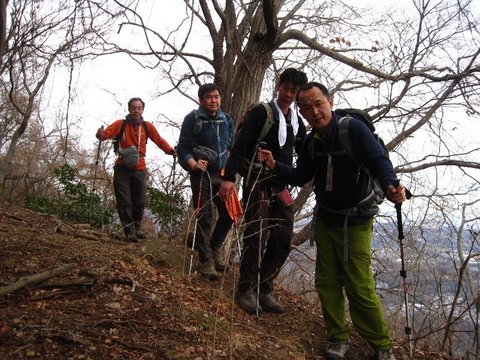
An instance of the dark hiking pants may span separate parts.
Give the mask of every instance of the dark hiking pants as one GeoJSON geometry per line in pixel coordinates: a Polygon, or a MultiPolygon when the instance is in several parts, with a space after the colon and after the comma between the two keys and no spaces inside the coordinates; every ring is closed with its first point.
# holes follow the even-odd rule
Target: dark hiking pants
{"type": "Polygon", "coordinates": [[[224,202],[218,197],[218,191],[221,183],[221,179],[220,175],[213,172],[191,172],[190,176],[193,198],[193,205],[196,210],[198,203],[198,198],[200,195],[200,210],[198,216],[195,240],[195,247],[198,251],[200,263],[212,259],[212,252],[218,249],[222,246],[227,234],[233,222],[228,213],[224,202]],[[214,205],[218,213],[218,218],[212,231],[214,215],[214,205]]]}
{"type": "Polygon", "coordinates": [[[135,232],[135,228],[139,228],[142,220],[146,202],[146,170],[132,170],[119,165],[114,165],[114,189],[117,205],[117,209],[121,223],[124,228],[125,234],[135,232]]]}
{"type": "Polygon", "coordinates": [[[258,280],[257,275],[258,267],[259,245],[261,246],[260,287],[261,292],[266,293],[273,291],[274,281],[285,262],[290,252],[291,239],[293,234],[293,206],[285,207],[278,199],[276,194],[285,188],[277,188],[265,181],[257,182],[257,183],[251,192],[249,188],[244,188],[244,202],[248,204],[245,216],[246,227],[243,240],[244,244],[240,270],[238,292],[245,292],[256,288],[258,280]]]}

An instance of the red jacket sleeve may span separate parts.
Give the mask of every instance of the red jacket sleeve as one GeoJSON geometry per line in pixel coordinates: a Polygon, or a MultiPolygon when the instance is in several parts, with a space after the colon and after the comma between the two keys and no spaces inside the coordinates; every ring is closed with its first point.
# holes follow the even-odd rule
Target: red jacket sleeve
{"type": "Polygon", "coordinates": [[[123,121],[122,119],[118,120],[117,120],[107,127],[105,130],[102,140],[106,140],[111,139],[117,136],[119,133],[121,129],[123,121]]]}

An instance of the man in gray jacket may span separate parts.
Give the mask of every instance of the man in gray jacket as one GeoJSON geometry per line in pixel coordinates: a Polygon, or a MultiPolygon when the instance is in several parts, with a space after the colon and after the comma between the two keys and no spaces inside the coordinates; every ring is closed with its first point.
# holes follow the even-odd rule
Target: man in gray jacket
{"type": "Polygon", "coordinates": [[[222,180],[221,173],[227,161],[228,153],[233,137],[234,126],[231,117],[220,110],[221,98],[218,87],[213,84],[204,84],[199,87],[198,94],[200,104],[199,108],[186,115],[183,122],[177,148],[179,162],[183,168],[189,172],[194,206],[199,209],[195,235],[195,247],[198,251],[200,263],[198,270],[201,275],[209,279],[214,280],[220,278],[216,270],[223,271],[226,265],[221,256],[219,251],[233,222],[228,213],[224,202],[218,197],[217,193],[222,180]],[[216,207],[218,212],[218,218],[212,233],[213,217],[213,203],[216,207]]]}

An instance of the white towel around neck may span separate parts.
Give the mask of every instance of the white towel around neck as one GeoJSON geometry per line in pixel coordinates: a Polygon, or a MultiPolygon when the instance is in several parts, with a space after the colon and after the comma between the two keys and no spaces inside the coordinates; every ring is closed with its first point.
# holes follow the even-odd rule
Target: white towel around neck
{"type": "MultiPolygon", "coordinates": [[[[279,114],[279,124],[278,139],[280,147],[282,147],[285,145],[287,136],[286,121],[285,117],[281,109],[278,104],[278,99],[275,99],[274,103],[279,114]]],[[[290,107],[291,113],[290,120],[293,130],[294,136],[296,136],[298,129],[298,120],[297,113],[292,103],[290,107]]]]}

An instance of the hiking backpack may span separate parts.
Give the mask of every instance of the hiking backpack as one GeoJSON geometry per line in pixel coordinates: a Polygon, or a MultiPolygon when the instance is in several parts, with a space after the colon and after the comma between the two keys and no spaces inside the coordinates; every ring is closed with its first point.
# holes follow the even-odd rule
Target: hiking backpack
{"type": "MultiPolygon", "coordinates": [[[[233,140],[240,130],[242,126],[244,121],[251,109],[261,103],[265,108],[267,112],[267,116],[266,121],[259,135],[257,141],[257,145],[264,138],[270,129],[273,124],[273,114],[271,106],[267,103],[259,102],[250,105],[244,113],[237,121],[235,125],[234,135],[233,140]]],[[[193,135],[197,136],[200,132],[204,123],[217,122],[220,120],[203,120],[199,118],[198,114],[198,110],[193,110],[195,117],[195,121],[193,129],[193,135]]]]}
{"type": "Polygon", "coordinates": [[[375,132],[375,128],[372,122],[371,116],[365,111],[357,109],[337,109],[336,113],[342,117],[338,121],[338,135],[340,144],[350,158],[355,162],[359,169],[359,172],[363,171],[367,173],[371,182],[375,201],[378,205],[382,203],[385,198],[385,194],[379,181],[371,175],[366,166],[359,161],[355,153],[354,153],[348,131],[349,122],[355,115],[355,119],[359,120],[365,124],[372,133],[377,142],[379,143],[386,157],[389,158],[389,153],[382,138],[375,132]]]}
{"type": "MultiPolygon", "coordinates": [[[[244,113],[238,120],[235,126],[233,137],[232,144],[241,128],[249,112],[257,105],[262,104],[267,112],[266,120],[257,138],[255,149],[258,145],[265,137],[271,128],[274,123],[273,111],[270,104],[262,102],[257,102],[248,106],[247,110],[244,113]]],[[[217,122],[221,120],[201,120],[198,114],[198,110],[192,110],[195,116],[195,120],[192,133],[195,138],[200,132],[202,128],[204,123],[217,122]]],[[[242,168],[248,170],[241,171],[241,175],[249,179],[253,166],[256,154],[256,150],[252,154],[252,159],[247,159],[243,165],[242,163],[242,168]]],[[[186,170],[188,170],[186,165],[180,165],[186,170]]]]}
{"type": "MultiPolygon", "coordinates": [[[[114,153],[118,155],[119,148],[120,144],[120,140],[124,133],[127,124],[127,120],[123,119],[122,125],[120,131],[117,136],[112,139],[114,153]]],[[[148,129],[146,123],[142,120],[141,125],[142,123],[146,136],[146,144],[149,138],[148,133],[148,129]]]]}
{"type": "MultiPolygon", "coordinates": [[[[194,117],[192,132],[193,137],[191,146],[192,146],[193,153],[194,157],[198,160],[202,159],[208,161],[209,164],[214,164],[223,153],[219,154],[214,150],[202,145],[198,145],[197,138],[203,128],[203,124],[214,124],[218,126],[222,123],[225,123],[228,128],[227,114],[223,112],[223,118],[219,119],[204,119],[200,118],[198,109],[194,109],[191,113],[193,113],[194,117]]],[[[191,171],[190,170],[186,163],[179,157],[179,163],[184,170],[191,171]]]]}
{"type": "Polygon", "coordinates": [[[260,131],[255,144],[251,158],[246,158],[240,166],[239,171],[240,175],[245,176],[245,184],[249,183],[250,179],[253,169],[256,165],[261,166],[254,161],[257,155],[257,148],[268,133],[274,123],[274,119],[272,107],[269,103],[260,102],[256,102],[248,107],[247,111],[243,114],[237,122],[236,126],[235,137],[241,129],[246,118],[249,112],[256,106],[260,104],[263,105],[267,113],[264,125],[260,131]]]}
{"type": "Polygon", "coordinates": [[[267,113],[266,120],[257,138],[256,144],[259,144],[265,137],[274,123],[273,113],[271,105],[269,103],[261,102],[257,102],[248,106],[247,110],[244,113],[238,120],[235,127],[235,137],[241,129],[246,118],[252,109],[258,105],[263,105],[267,113]]]}
{"type": "Polygon", "coordinates": [[[224,114],[225,118],[220,120],[218,119],[202,119],[199,117],[199,113],[197,109],[192,110],[192,113],[193,111],[195,117],[194,124],[192,132],[194,137],[198,136],[203,126],[203,123],[212,123],[217,124],[222,122],[226,122],[226,114],[224,114]]]}

